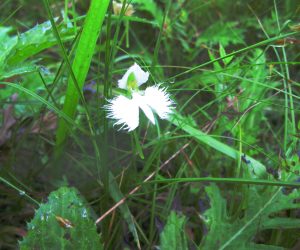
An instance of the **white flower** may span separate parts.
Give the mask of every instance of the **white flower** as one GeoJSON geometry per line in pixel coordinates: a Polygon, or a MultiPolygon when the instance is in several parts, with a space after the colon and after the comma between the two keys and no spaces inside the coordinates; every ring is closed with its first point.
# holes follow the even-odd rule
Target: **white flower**
{"type": "Polygon", "coordinates": [[[167,119],[170,113],[172,113],[171,109],[170,109],[174,104],[174,103],[170,98],[169,94],[167,93],[165,88],[160,88],[156,85],[157,86],[153,86],[146,88],[144,96],[149,107],[150,105],[151,109],[155,111],[161,119],[167,119]]]}
{"type": "Polygon", "coordinates": [[[127,70],[127,71],[122,78],[123,79],[118,80],[118,87],[124,89],[133,89],[138,87],[147,81],[149,77],[149,72],[144,72],[140,67],[140,66],[135,63],[127,70]],[[133,86],[130,85],[135,85],[133,86]]]}
{"type": "Polygon", "coordinates": [[[124,129],[130,131],[134,130],[139,124],[139,107],[133,100],[129,99],[124,96],[121,95],[110,101],[110,104],[106,105],[106,110],[107,108],[108,113],[107,117],[109,118],[116,119],[115,125],[122,125],[120,129],[124,129]]]}
{"type": "Polygon", "coordinates": [[[108,112],[107,117],[117,120],[114,125],[121,125],[121,129],[132,131],[138,127],[139,123],[139,109],[141,109],[152,124],[155,124],[154,112],[162,119],[167,119],[172,112],[172,110],[174,103],[171,99],[165,88],[160,88],[160,86],[154,86],[148,87],[143,91],[139,91],[138,87],[147,81],[149,76],[149,72],[145,72],[136,64],[135,64],[129,68],[121,80],[117,81],[120,88],[127,89],[131,94],[131,99],[121,95],[109,101],[109,104],[104,107],[108,112]]]}

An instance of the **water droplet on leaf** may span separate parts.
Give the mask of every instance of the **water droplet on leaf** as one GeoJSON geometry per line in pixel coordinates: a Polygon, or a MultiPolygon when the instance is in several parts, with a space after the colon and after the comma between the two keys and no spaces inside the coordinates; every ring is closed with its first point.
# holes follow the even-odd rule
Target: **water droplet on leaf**
{"type": "Polygon", "coordinates": [[[25,191],[21,190],[20,192],[19,190],[19,195],[23,196],[27,193],[25,191]]]}
{"type": "Polygon", "coordinates": [[[87,210],[85,208],[83,209],[81,214],[83,218],[86,218],[87,216],[87,210]]]}

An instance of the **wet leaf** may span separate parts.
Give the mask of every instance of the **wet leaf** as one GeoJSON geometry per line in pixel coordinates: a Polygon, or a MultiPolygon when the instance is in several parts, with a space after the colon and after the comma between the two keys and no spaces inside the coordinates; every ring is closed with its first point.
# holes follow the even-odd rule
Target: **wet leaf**
{"type": "Polygon", "coordinates": [[[184,216],[180,216],[175,213],[177,212],[172,211],[168,217],[167,223],[163,231],[160,235],[160,249],[165,250],[171,249],[182,250],[187,250],[188,248],[188,244],[186,235],[184,230],[186,220],[184,216]]]}
{"type": "Polygon", "coordinates": [[[62,187],[59,189],[51,193],[48,198],[48,202],[41,205],[39,209],[37,210],[33,219],[28,225],[28,234],[20,243],[20,249],[78,249],[83,250],[104,249],[100,241],[100,237],[96,231],[96,227],[93,221],[90,217],[90,212],[77,190],[73,188],[62,187]]]}

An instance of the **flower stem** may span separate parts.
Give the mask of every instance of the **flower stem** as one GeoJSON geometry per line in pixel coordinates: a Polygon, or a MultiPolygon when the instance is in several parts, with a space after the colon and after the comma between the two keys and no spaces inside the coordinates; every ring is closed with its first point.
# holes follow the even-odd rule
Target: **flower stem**
{"type": "Polygon", "coordinates": [[[136,147],[136,149],[141,159],[144,159],[144,157],[141,145],[136,132],[137,131],[133,131],[133,135],[136,147]]]}

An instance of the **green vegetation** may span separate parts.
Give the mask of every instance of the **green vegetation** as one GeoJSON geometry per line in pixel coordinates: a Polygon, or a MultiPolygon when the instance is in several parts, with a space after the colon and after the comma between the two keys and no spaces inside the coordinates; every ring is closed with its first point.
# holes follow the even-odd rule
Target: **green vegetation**
{"type": "Polygon", "coordinates": [[[125,1],[93,0],[88,1],[66,0],[5,0],[0,3],[0,206],[0,249],[199,249],[203,250],[258,249],[298,249],[300,228],[300,150],[299,145],[300,115],[300,6],[298,0],[207,0],[129,0],[125,1]]]}

